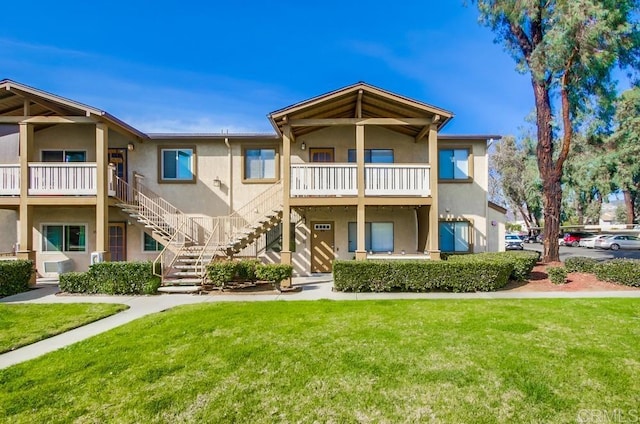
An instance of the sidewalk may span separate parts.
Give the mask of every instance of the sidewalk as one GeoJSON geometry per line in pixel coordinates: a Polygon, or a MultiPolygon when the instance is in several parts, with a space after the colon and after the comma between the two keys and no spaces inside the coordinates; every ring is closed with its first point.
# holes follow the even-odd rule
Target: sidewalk
{"type": "Polygon", "coordinates": [[[331,276],[294,277],[293,284],[302,288],[300,292],[257,294],[259,293],[198,295],[180,294],[167,294],[155,296],[117,296],[99,295],[83,296],[69,295],[57,296],[58,288],[56,282],[39,282],[35,290],[0,299],[0,303],[116,303],[128,305],[129,309],[98,321],[4,354],[0,354],[0,369],[29,360],[112,329],[147,315],[167,310],[180,305],[211,302],[317,300],[321,299],[340,300],[438,299],[529,299],[552,298],[603,298],[607,297],[626,298],[640,298],[640,291],[595,291],[573,292],[521,292],[507,291],[472,293],[345,293],[332,291],[333,283],[331,276]]]}

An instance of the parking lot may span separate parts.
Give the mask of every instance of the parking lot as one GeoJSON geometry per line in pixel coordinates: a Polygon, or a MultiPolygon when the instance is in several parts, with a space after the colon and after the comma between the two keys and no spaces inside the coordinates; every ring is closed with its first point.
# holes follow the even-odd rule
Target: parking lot
{"type": "MultiPolygon", "coordinates": [[[[623,258],[627,258],[640,259],[640,250],[620,250],[616,251],[597,249],[591,249],[580,247],[576,247],[560,246],[560,257],[561,261],[565,261],[567,257],[580,256],[584,256],[604,260],[604,259],[623,258]]],[[[525,243],[524,246],[525,250],[533,250],[542,252],[542,244],[536,243],[525,243]]]]}

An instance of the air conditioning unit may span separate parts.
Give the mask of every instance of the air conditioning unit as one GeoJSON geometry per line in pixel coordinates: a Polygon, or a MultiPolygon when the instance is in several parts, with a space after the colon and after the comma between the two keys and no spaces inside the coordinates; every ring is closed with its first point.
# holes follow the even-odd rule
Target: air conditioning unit
{"type": "Polygon", "coordinates": [[[54,273],[59,275],[64,273],[72,271],[74,268],[74,264],[73,260],[69,259],[53,261],[47,261],[43,262],[44,272],[48,274],[54,273]]]}
{"type": "Polygon", "coordinates": [[[104,262],[105,260],[104,253],[106,252],[92,252],[90,256],[90,264],[92,265],[97,263],[104,262]]]}

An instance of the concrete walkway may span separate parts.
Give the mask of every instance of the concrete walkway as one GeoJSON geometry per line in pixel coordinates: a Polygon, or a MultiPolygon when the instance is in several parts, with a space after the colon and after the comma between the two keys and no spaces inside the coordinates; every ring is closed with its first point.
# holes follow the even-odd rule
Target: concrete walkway
{"type": "Polygon", "coordinates": [[[547,292],[522,292],[504,291],[481,293],[345,293],[332,291],[333,283],[331,276],[318,276],[294,278],[293,284],[302,288],[300,292],[261,294],[257,293],[197,295],[179,294],[171,294],[155,296],[117,296],[97,295],[85,296],[65,295],[59,296],[55,294],[59,291],[56,282],[47,281],[39,282],[36,288],[28,292],[0,299],[0,303],[115,303],[128,305],[130,309],[78,328],[7,353],[0,355],[0,369],[32,359],[112,329],[147,315],[167,310],[176,306],[190,304],[212,302],[298,300],[317,300],[321,299],[342,300],[426,299],[523,299],[546,298],[640,298],[640,290],[620,291],[547,292]]]}

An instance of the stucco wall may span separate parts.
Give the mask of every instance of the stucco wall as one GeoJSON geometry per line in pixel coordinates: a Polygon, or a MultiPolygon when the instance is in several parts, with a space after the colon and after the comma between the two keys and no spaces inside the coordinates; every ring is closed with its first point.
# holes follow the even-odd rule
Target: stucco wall
{"type": "Polygon", "coordinates": [[[13,210],[0,209],[0,253],[4,253],[13,252],[18,239],[17,236],[17,212],[13,210]]]}
{"type": "Polygon", "coordinates": [[[15,164],[19,163],[19,129],[18,125],[0,125],[0,164],[15,164]]]}
{"type": "Polygon", "coordinates": [[[453,141],[439,141],[439,147],[470,147],[473,155],[473,180],[469,182],[439,182],[438,187],[439,200],[438,204],[439,220],[469,220],[473,226],[471,241],[473,245],[473,252],[477,253],[486,251],[491,248],[487,235],[487,217],[488,211],[487,194],[488,174],[486,152],[486,142],[471,142],[467,140],[453,141]]]}
{"type": "Polygon", "coordinates": [[[506,230],[505,232],[506,215],[501,212],[489,207],[488,211],[489,229],[488,238],[489,242],[488,246],[488,250],[492,252],[499,251],[505,251],[505,240],[506,230]]]}

